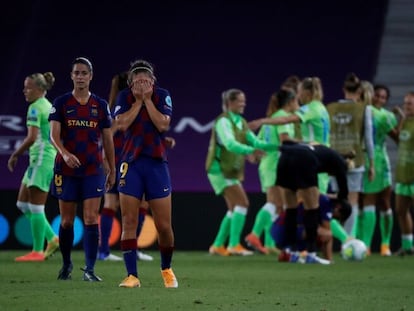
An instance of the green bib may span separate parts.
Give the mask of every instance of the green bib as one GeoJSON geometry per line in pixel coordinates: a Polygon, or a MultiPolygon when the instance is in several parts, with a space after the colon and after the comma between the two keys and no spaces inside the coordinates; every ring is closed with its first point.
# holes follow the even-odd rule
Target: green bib
{"type": "Polygon", "coordinates": [[[397,183],[404,183],[406,184],[414,182],[414,159],[413,155],[414,149],[414,118],[410,118],[405,120],[402,126],[399,136],[398,152],[396,168],[396,174],[395,178],[397,183]]]}
{"type": "MultiPolygon", "coordinates": [[[[211,134],[207,156],[205,166],[207,172],[209,170],[214,160],[218,160],[222,172],[225,177],[231,179],[238,179],[242,181],[244,177],[245,155],[241,154],[237,154],[233,152],[228,151],[225,147],[218,142],[215,131],[215,126],[214,124],[211,134]]],[[[248,128],[247,122],[244,119],[242,129],[239,129],[233,122],[229,116],[229,114],[225,112],[216,118],[215,125],[219,119],[225,117],[232,122],[235,137],[237,141],[243,144],[246,144],[246,135],[248,128]]]]}
{"type": "Polygon", "coordinates": [[[362,147],[363,135],[364,117],[365,105],[362,103],[347,102],[343,103],[335,102],[326,106],[330,117],[331,128],[330,139],[331,148],[343,155],[347,155],[351,153],[355,154],[354,162],[356,167],[358,167],[364,164],[364,156],[362,147]]]}

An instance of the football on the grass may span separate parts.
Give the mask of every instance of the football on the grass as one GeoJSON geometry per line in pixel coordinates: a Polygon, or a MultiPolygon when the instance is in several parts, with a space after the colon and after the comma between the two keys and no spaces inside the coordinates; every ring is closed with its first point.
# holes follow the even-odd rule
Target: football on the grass
{"type": "Polygon", "coordinates": [[[343,259],[351,261],[362,261],[366,256],[367,252],[367,248],[363,241],[362,241],[358,239],[352,239],[343,244],[341,250],[341,255],[343,259]]]}

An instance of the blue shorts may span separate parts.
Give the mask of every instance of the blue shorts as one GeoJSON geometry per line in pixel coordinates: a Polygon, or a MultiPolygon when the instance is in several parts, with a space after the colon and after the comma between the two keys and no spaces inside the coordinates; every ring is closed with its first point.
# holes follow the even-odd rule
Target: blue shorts
{"type": "MultiPolygon", "coordinates": [[[[285,215],[283,214],[272,224],[271,231],[271,235],[275,243],[278,248],[283,249],[291,246],[286,244],[285,231],[284,219],[285,215]]],[[[296,245],[298,249],[305,249],[306,243],[304,239],[304,227],[302,226],[298,226],[297,229],[296,245]]]]}
{"type": "Polygon", "coordinates": [[[118,191],[120,193],[132,196],[142,200],[144,194],[146,200],[156,199],[166,197],[171,194],[171,181],[167,162],[161,160],[143,156],[130,163],[122,162],[118,171],[119,175],[118,191]]]}
{"type": "Polygon", "coordinates": [[[287,246],[285,242],[285,229],[284,225],[280,219],[279,218],[272,224],[271,231],[271,235],[277,247],[281,249],[285,248],[287,246]]]}
{"type": "Polygon", "coordinates": [[[79,202],[89,198],[102,197],[105,192],[105,187],[106,175],[92,175],[83,177],[67,176],[55,174],[51,186],[51,194],[55,197],[60,200],[67,201],[75,201],[79,202]]]}

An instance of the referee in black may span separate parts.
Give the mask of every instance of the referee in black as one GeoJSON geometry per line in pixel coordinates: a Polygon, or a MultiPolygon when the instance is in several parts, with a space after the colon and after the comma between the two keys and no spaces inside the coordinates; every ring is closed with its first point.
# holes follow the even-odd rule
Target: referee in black
{"type": "Polygon", "coordinates": [[[277,185],[283,188],[286,206],[285,230],[285,234],[288,244],[292,247],[291,251],[295,250],[297,226],[297,210],[298,200],[302,201],[305,209],[303,218],[306,235],[306,247],[307,253],[305,257],[297,252],[291,252],[291,262],[330,264],[328,260],[321,258],[316,255],[316,250],[317,230],[319,222],[319,202],[318,173],[327,173],[336,178],[338,185],[337,199],[344,208],[349,208],[349,203],[347,202],[348,190],[346,175],[347,171],[347,166],[345,158],[332,149],[326,146],[318,144],[307,144],[288,141],[282,144],[279,148],[281,153],[277,169],[277,185]]]}

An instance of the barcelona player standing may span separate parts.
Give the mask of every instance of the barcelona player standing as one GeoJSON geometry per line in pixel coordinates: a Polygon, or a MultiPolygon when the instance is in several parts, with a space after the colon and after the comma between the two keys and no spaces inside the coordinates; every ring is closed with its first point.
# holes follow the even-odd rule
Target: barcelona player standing
{"type": "Polygon", "coordinates": [[[52,183],[52,193],[59,201],[61,220],[59,231],[60,246],[63,262],[63,267],[59,272],[58,279],[63,280],[71,279],[71,272],[73,268],[71,257],[71,250],[74,238],[74,222],[77,204],[82,202],[83,208],[83,218],[85,226],[84,246],[85,256],[85,264],[83,280],[93,282],[103,280],[94,273],[94,268],[97,256],[99,238],[98,221],[101,198],[107,190],[113,186],[115,179],[115,172],[114,149],[111,128],[111,117],[107,102],[89,91],[89,87],[93,74],[92,65],[90,61],[82,56],[73,60],[71,75],[74,87],[73,91],[65,94],[55,99],[49,118],[51,125],[51,140],[58,152],[55,160],[54,173],[54,179],[52,183]],[[109,165],[107,176],[103,166],[102,151],[102,146],[109,165]]]}
{"type": "MultiPolygon", "coordinates": [[[[100,222],[100,234],[98,254],[98,260],[121,261],[124,259],[111,253],[109,243],[114,218],[119,208],[119,201],[118,182],[117,178],[113,187],[105,193],[103,206],[101,211],[100,222]]],[[[128,87],[128,72],[124,71],[115,75],[112,80],[110,93],[109,96],[109,106],[112,112],[114,110],[116,99],[120,91],[128,87]]],[[[113,136],[115,156],[115,163],[117,168],[119,167],[120,159],[123,147],[123,132],[114,130],[113,136]]],[[[138,223],[136,234],[138,238],[142,230],[148,208],[148,203],[144,200],[139,208],[138,223]]],[[[137,249],[137,260],[152,261],[153,257],[137,249]]],[[[112,122],[112,129],[116,129],[116,122],[112,122]]]]}
{"type": "Polygon", "coordinates": [[[171,268],[171,264],[174,246],[174,237],[171,216],[171,183],[164,142],[165,132],[169,129],[172,112],[172,102],[169,92],[155,85],[155,77],[152,64],[144,60],[137,60],[132,63],[129,72],[129,82],[130,88],[123,91],[119,94],[115,109],[115,113],[118,130],[124,131],[124,144],[119,171],[119,184],[120,202],[122,217],[122,229],[121,244],[127,276],[118,286],[123,287],[140,287],[140,281],[138,277],[136,232],[139,207],[143,199],[147,200],[151,209],[158,235],[158,241],[161,258],[161,273],[166,288],[178,288],[178,282],[171,268]]]}

